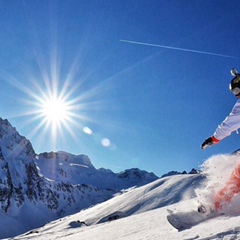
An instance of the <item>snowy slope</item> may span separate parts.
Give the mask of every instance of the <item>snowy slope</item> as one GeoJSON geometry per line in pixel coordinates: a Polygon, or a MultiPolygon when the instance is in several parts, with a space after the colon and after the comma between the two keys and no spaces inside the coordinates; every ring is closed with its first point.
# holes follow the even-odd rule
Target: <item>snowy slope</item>
{"type": "MultiPolygon", "coordinates": [[[[164,206],[176,203],[185,199],[191,199],[196,196],[194,192],[194,189],[199,186],[204,179],[201,175],[178,175],[175,176],[163,178],[141,187],[131,189],[121,194],[117,195],[113,198],[105,202],[99,204],[91,208],[82,211],[78,213],[51,223],[37,230],[38,234],[24,235],[20,238],[27,239],[30,237],[33,239],[54,239],[63,235],[66,237],[76,233],[76,230],[80,231],[82,235],[73,235],[71,239],[110,239],[109,231],[113,228],[104,230],[108,236],[105,236],[100,233],[95,232],[95,237],[86,235],[92,229],[96,229],[112,225],[113,222],[109,222],[110,219],[120,219],[116,222],[124,223],[124,221],[132,221],[131,219],[143,218],[141,221],[141,226],[145,221],[146,227],[152,220],[145,217],[149,215],[152,216],[155,211],[151,212],[154,208],[158,212],[164,211],[161,213],[162,217],[167,214],[163,209],[164,206]],[[80,226],[79,222],[84,222],[81,227],[80,226]],[[97,235],[103,236],[101,238],[97,235]]],[[[115,229],[114,235],[120,231],[115,229]]],[[[119,235],[119,239],[123,237],[119,235]]]]}
{"type": "Polygon", "coordinates": [[[201,223],[187,230],[179,232],[170,225],[166,218],[168,209],[176,211],[185,211],[196,210],[199,199],[203,196],[211,196],[214,192],[212,188],[218,178],[218,185],[222,183],[218,176],[224,176],[229,173],[240,156],[219,155],[209,159],[203,166],[203,171],[204,177],[201,175],[180,175],[163,178],[155,181],[144,186],[132,189],[107,201],[73,215],[58,220],[50,223],[40,228],[17,237],[14,239],[45,239],[67,239],[71,240],[80,239],[86,240],[91,239],[105,240],[120,239],[132,240],[141,239],[179,240],[186,239],[240,239],[240,216],[236,211],[240,209],[240,203],[234,203],[232,207],[236,210],[234,215],[229,212],[222,216],[217,217],[201,223]],[[195,193],[196,189],[198,194],[201,193],[197,198],[195,193]]]}
{"type": "MultiPolygon", "coordinates": [[[[20,236],[14,239],[36,239],[40,240],[63,239],[74,240],[78,239],[87,240],[93,239],[100,240],[110,240],[114,239],[125,240],[172,240],[215,239],[240,239],[240,217],[233,217],[229,218],[224,216],[204,222],[196,226],[191,229],[179,232],[170,226],[166,219],[167,213],[167,208],[164,207],[125,218],[101,224],[89,226],[81,226],[76,222],[78,218],[77,215],[47,225],[43,229],[38,229],[29,233],[24,236],[20,236]]],[[[178,209],[183,210],[192,206],[192,201],[186,200],[176,205],[172,205],[171,208],[177,207],[178,209]]]]}

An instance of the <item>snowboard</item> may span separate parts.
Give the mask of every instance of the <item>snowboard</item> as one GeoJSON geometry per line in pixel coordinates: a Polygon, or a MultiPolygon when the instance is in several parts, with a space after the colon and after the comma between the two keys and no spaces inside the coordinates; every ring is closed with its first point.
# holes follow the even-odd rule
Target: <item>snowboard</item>
{"type": "Polygon", "coordinates": [[[215,218],[222,215],[222,213],[213,212],[203,213],[198,212],[193,210],[188,212],[174,212],[168,209],[169,216],[168,214],[167,218],[168,222],[175,228],[179,231],[183,231],[184,230],[189,229],[194,226],[198,224],[213,218],[215,218]]]}

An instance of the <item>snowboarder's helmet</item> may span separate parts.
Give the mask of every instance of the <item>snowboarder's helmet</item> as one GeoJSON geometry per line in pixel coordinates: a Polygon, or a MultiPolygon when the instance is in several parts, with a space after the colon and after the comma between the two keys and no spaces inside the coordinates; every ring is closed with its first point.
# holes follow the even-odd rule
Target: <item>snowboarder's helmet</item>
{"type": "Polygon", "coordinates": [[[237,70],[235,69],[237,68],[232,68],[230,72],[233,77],[236,77],[238,74],[237,70]]]}
{"type": "Polygon", "coordinates": [[[234,67],[231,71],[231,75],[235,77],[231,80],[231,81],[229,85],[229,90],[236,96],[240,95],[240,73],[239,75],[237,71],[234,67]]]}

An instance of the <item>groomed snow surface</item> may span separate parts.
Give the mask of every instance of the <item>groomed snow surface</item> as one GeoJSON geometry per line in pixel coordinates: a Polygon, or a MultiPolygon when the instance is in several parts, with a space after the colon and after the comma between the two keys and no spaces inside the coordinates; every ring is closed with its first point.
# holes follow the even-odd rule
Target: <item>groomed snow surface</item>
{"type": "MultiPolygon", "coordinates": [[[[169,224],[166,217],[168,214],[167,208],[176,212],[196,210],[200,201],[211,206],[214,193],[223,186],[240,157],[236,155],[218,155],[207,160],[202,166],[203,174],[187,175],[178,175],[159,179],[151,183],[138,188],[129,189],[109,200],[73,215],[51,222],[40,228],[33,230],[12,239],[36,239],[41,240],[62,239],[77,240],[75,239],[88,240],[108,240],[125,239],[130,240],[151,239],[155,240],[208,239],[240,239],[240,201],[237,195],[233,200],[232,204],[225,206],[223,210],[225,215],[217,217],[201,223],[189,229],[179,232],[169,224]]],[[[12,223],[8,218],[6,223],[1,224],[1,229],[12,223]]],[[[37,216],[33,217],[36,221],[37,216]]]]}

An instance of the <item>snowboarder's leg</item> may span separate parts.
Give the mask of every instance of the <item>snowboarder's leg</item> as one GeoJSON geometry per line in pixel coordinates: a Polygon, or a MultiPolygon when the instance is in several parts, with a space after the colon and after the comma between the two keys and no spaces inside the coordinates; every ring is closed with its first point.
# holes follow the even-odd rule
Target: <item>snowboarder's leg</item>
{"type": "Polygon", "coordinates": [[[216,210],[220,210],[222,206],[223,203],[230,202],[231,200],[236,194],[240,193],[240,164],[238,163],[233,171],[230,176],[229,180],[226,182],[224,187],[215,195],[214,202],[215,208],[216,210]]]}

